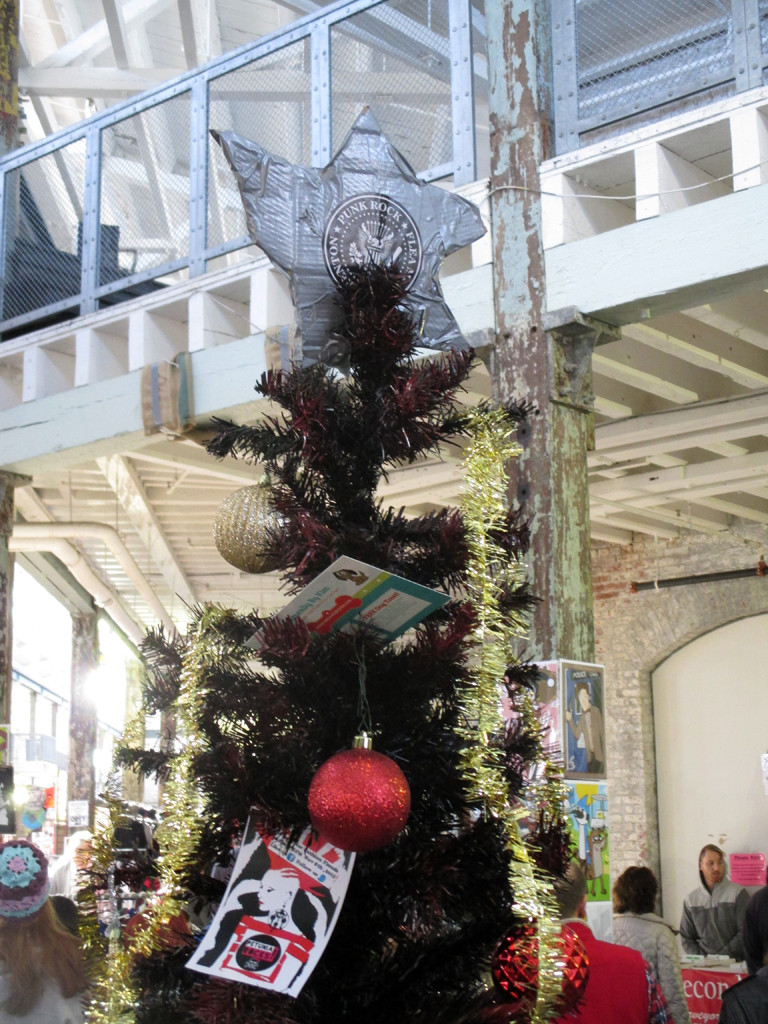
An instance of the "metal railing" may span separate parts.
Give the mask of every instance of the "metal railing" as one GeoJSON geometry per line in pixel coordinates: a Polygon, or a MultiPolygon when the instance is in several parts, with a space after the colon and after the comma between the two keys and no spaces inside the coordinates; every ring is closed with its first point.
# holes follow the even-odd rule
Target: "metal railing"
{"type": "Polygon", "coordinates": [[[552,0],[553,75],[557,154],[567,152],[621,130],[659,118],[680,109],[702,105],[716,99],[765,84],[768,65],[768,0],[633,0],[633,4],[618,4],[613,0],[552,0]]]}
{"type": "Polygon", "coordinates": [[[478,178],[475,136],[476,102],[487,109],[483,0],[353,0],[326,7],[282,30],[33,145],[21,148],[0,161],[0,335],[5,339],[51,320],[80,315],[200,274],[249,246],[242,206],[231,172],[209,134],[209,127],[234,130],[293,163],[320,167],[328,163],[361,110],[368,105],[388,137],[427,181],[450,176],[457,185],[478,178]]]}
{"type": "MultiPolygon", "coordinates": [[[[451,178],[459,186],[488,174],[488,77],[483,0],[353,0],[331,4],[277,32],[0,160],[0,338],[5,339],[52,321],[85,314],[251,256],[242,205],[231,173],[208,128],[234,130],[293,163],[320,167],[328,163],[364,106],[370,106],[385,133],[425,180],[451,178]]],[[[629,5],[610,0],[551,0],[553,44],[553,110],[558,154],[674,111],[765,84],[768,63],[768,0],[637,0],[629,5]]]]}

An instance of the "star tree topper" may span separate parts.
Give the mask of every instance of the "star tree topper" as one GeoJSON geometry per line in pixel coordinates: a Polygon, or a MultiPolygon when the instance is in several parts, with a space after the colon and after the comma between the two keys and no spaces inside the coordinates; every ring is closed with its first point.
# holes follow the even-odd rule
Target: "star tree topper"
{"type": "Polygon", "coordinates": [[[236,177],[251,238],[289,279],[295,309],[302,362],[307,365],[320,361],[330,363],[344,360],[332,335],[338,313],[334,300],[337,284],[342,283],[349,267],[377,263],[393,265],[407,276],[409,308],[420,318],[421,344],[435,349],[460,348],[466,344],[439,287],[438,273],[442,258],[482,236],[485,231],[478,208],[465,199],[418,179],[405,158],[387,141],[367,107],[357,119],[333,161],[322,169],[294,165],[233,132],[211,132],[222,149],[236,177]]]}

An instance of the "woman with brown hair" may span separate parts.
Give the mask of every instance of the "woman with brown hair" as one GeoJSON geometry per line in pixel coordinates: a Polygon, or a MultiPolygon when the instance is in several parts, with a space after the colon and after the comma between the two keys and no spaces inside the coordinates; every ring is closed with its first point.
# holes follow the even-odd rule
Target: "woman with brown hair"
{"type": "Polygon", "coordinates": [[[652,968],[666,999],[675,1024],[691,1024],[684,991],[674,929],[654,912],[659,883],[648,867],[634,866],[626,869],[615,882],[613,888],[613,935],[616,943],[632,948],[640,952],[652,968]]]}
{"type": "Polygon", "coordinates": [[[88,985],[78,939],[61,924],[48,897],[49,887],[47,858],[39,849],[23,839],[0,844],[0,1024],[82,1024],[83,1012],[80,995],[88,985]]]}

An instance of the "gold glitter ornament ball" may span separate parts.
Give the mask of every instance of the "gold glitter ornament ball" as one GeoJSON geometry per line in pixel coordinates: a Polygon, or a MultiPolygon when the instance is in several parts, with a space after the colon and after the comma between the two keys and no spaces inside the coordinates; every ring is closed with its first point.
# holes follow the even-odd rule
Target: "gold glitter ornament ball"
{"type": "Polygon", "coordinates": [[[240,488],[224,500],[216,514],[213,527],[214,542],[219,552],[226,561],[241,571],[256,574],[269,572],[277,567],[275,559],[268,553],[268,538],[270,533],[280,528],[281,522],[271,503],[269,487],[264,483],[240,488]]]}

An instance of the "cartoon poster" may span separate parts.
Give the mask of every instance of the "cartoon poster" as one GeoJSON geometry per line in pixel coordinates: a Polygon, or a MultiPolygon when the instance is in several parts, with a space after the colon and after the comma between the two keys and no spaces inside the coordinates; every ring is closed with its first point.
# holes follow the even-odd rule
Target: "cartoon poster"
{"type": "Polygon", "coordinates": [[[561,661],[563,703],[563,734],[565,742],[564,756],[565,776],[571,779],[598,779],[606,777],[605,733],[604,720],[604,670],[602,666],[584,663],[561,661]]]}
{"type": "Polygon", "coordinates": [[[539,674],[534,704],[541,729],[542,753],[547,760],[558,762],[562,760],[563,754],[560,709],[558,667],[558,661],[538,662],[539,674]]]}
{"type": "Polygon", "coordinates": [[[313,834],[309,826],[295,843],[290,844],[286,835],[261,836],[250,817],[226,893],[212,922],[187,966],[200,972],[269,989],[296,997],[319,960],[335,925],[345,896],[355,857],[313,834]]]}
{"type": "Polygon", "coordinates": [[[610,901],[612,896],[609,869],[609,852],[608,797],[605,783],[585,783],[574,782],[567,785],[566,811],[573,838],[574,853],[587,878],[587,901],[610,901]]]}
{"type": "MultiPolygon", "coordinates": [[[[542,756],[540,761],[526,765],[523,770],[523,791],[517,803],[517,821],[521,834],[525,835],[537,826],[540,807],[540,788],[547,783],[547,762],[561,763],[562,759],[558,665],[557,661],[536,663],[539,673],[532,691],[533,710],[539,724],[542,756]]],[[[514,740],[522,723],[522,711],[516,707],[514,698],[510,697],[506,685],[499,685],[499,712],[504,730],[498,739],[506,746],[514,740]]]]}

